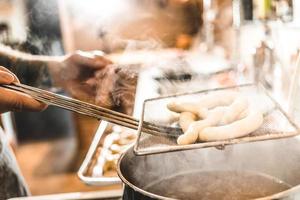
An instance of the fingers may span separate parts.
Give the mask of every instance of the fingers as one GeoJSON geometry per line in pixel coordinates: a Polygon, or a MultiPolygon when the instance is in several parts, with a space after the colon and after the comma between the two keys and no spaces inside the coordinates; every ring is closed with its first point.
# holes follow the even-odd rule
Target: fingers
{"type": "Polygon", "coordinates": [[[6,72],[2,71],[0,71],[0,84],[10,84],[14,82],[14,76],[13,76],[10,74],[6,72]]]}
{"type": "Polygon", "coordinates": [[[96,91],[95,86],[92,86],[87,83],[83,82],[73,81],[68,81],[67,85],[66,83],[66,88],[69,94],[76,98],[81,99],[79,100],[85,101],[90,103],[94,103],[95,99],[96,91]]]}
{"type": "Polygon", "coordinates": [[[16,76],[11,72],[7,69],[1,66],[0,67],[0,84],[10,84],[14,82],[19,82],[16,76]]]}
{"type": "MultiPolygon", "coordinates": [[[[25,94],[0,87],[0,113],[8,111],[41,111],[43,110],[48,106],[40,102],[25,94]]],[[[19,83],[19,81],[17,77],[11,72],[7,69],[3,67],[0,66],[0,84],[4,84],[19,83]]]]}
{"type": "Polygon", "coordinates": [[[80,65],[94,69],[100,69],[112,63],[111,61],[105,58],[103,53],[100,53],[100,51],[88,52],[80,51],[76,51],[76,53],[72,54],[70,57],[71,61],[79,64],[80,65]]]}
{"type": "Polygon", "coordinates": [[[97,92],[95,100],[96,104],[105,107],[110,108],[114,106],[114,103],[111,94],[115,85],[115,78],[114,69],[112,68],[107,68],[107,70],[98,71],[96,74],[96,78],[98,83],[97,88],[97,92]]]}
{"type": "Polygon", "coordinates": [[[90,53],[94,54],[94,56],[99,57],[104,57],[104,55],[105,55],[103,51],[95,50],[90,53]]]}
{"type": "Polygon", "coordinates": [[[0,97],[1,95],[0,104],[0,111],[4,112],[7,111],[41,111],[45,109],[46,109],[47,105],[38,101],[37,101],[31,97],[25,94],[14,91],[8,90],[10,89],[0,88],[0,97]]]}
{"type": "Polygon", "coordinates": [[[102,70],[97,71],[95,74],[95,80],[90,80],[89,83],[93,85],[96,80],[96,86],[97,91],[96,98],[96,104],[102,106],[116,109],[121,112],[130,113],[132,109],[134,102],[134,96],[136,87],[137,75],[137,70],[128,67],[119,67],[116,65],[112,65],[102,70]]]}

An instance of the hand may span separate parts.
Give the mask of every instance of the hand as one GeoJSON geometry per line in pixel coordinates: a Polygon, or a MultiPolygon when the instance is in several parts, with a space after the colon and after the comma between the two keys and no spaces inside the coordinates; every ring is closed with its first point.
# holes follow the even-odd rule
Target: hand
{"type": "Polygon", "coordinates": [[[54,80],[57,84],[61,86],[69,93],[74,97],[88,102],[94,103],[96,95],[96,89],[95,85],[89,84],[89,80],[94,78],[96,72],[103,69],[108,65],[112,63],[110,60],[106,59],[101,51],[94,51],[90,52],[76,51],[75,53],[67,55],[62,57],[57,61],[50,64],[50,71],[53,71],[52,76],[54,80]]]}
{"type": "Polygon", "coordinates": [[[138,70],[138,66],[127,66],[111,65],[95,73],[95,77],[89,80],[88,84],[96,88],[96,104],[100,106],[112,109],[128,114],[132,114],[133,107],[135,94],[138,70]]]}
{"type": "MultiPolygon", "coordinates": [[[[9,111],[40,111],[44,110],[47,106],[44,104],[40,102],[25,94],[7,89],[0,87],[0,113],[3,113],[9,111]]],[[[5,68],[0,66],[0,85],[4,84],[19,83],[19,81],[15,75],[11,72],[5,68]]]]}

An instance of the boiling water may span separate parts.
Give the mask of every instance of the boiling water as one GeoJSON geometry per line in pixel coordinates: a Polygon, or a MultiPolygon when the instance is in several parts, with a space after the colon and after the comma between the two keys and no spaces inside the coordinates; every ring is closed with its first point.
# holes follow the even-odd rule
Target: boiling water
{"type": "Polygon", "coordinates": [[[196,171],[188,173],[180,174],[153,182],[145,187],[144,188],[146,191],[163,196],[172,198],[188,200],[242,200],[263,197],[270,195],[289,189],[291,186],[273,177],[255,172],[249,171],[196,171]]]}

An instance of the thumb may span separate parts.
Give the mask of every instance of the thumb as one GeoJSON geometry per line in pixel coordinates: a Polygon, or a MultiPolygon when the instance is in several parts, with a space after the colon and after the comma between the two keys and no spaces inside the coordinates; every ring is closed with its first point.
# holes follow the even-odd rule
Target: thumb
{"type": "Polygon", "coordinates": [[[70,57],[72,61],[73,62],[80,65],[93,69],[99,69],[103,68],[107,65],[112,64],[112,62],[104,57],[104,56],[95,55],[89,52],[78,51],[70,57]]]}
{"type": "Polygon", "coordinates": [[[12,74],[9,73],[4,71],[0,71],[0,84],[10,84],[14,82],[15,78],[12,74]]]}
{"type": "Polygon", "coordinates": [[[0,76],[0,84],[11,84],[13,82],[19,83],[19,81],[16,75],[14,74],[6,68],[2,66],[0,66],[0,73],[2,72],[5,74],[3,75],[7,77],[2,79],[6,79],[5,83],[1,83],[1,73],[0,76]],[[13,77],[13,81],[11,81],[11,76],[13,77]]]}
{"type": "Polygon", "coordinates": [[[1,97],[0,108],[3,107],[8,110],[15,111],[41,111],[45,109],[46,109],[47,105],[38,101],[34,99],[28,95],[0,87],[0,93],[1,97]]]}

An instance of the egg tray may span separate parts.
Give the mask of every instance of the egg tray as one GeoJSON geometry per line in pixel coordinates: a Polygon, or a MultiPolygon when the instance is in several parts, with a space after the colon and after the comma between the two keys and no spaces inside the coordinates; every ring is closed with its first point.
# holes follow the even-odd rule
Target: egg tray
{"type": "MultiPolygon", "coordinates": [[[[108,137],[110,137],[113,130],[114,125],[105,121],[101,121],[97,131],[93,139],[89,149],[83,162],[78,171],[78,177],[85,183],[89,185],[95,185],[100,186],[120,184],[121,182],[117,174],[116,170],[112,169],[105,172],[104,165],[106,161],[106,157],[108,153],[108,146],[111,146],[107,142],[108,137]]],[[[122,128],[122,130],[126,130],[128,129],[122,128]]],[[[131,131],[135,131],[134,130],[127,130],[131,131]]],[[[131,145],[129,144],[127,148],[131,145]]]]}

